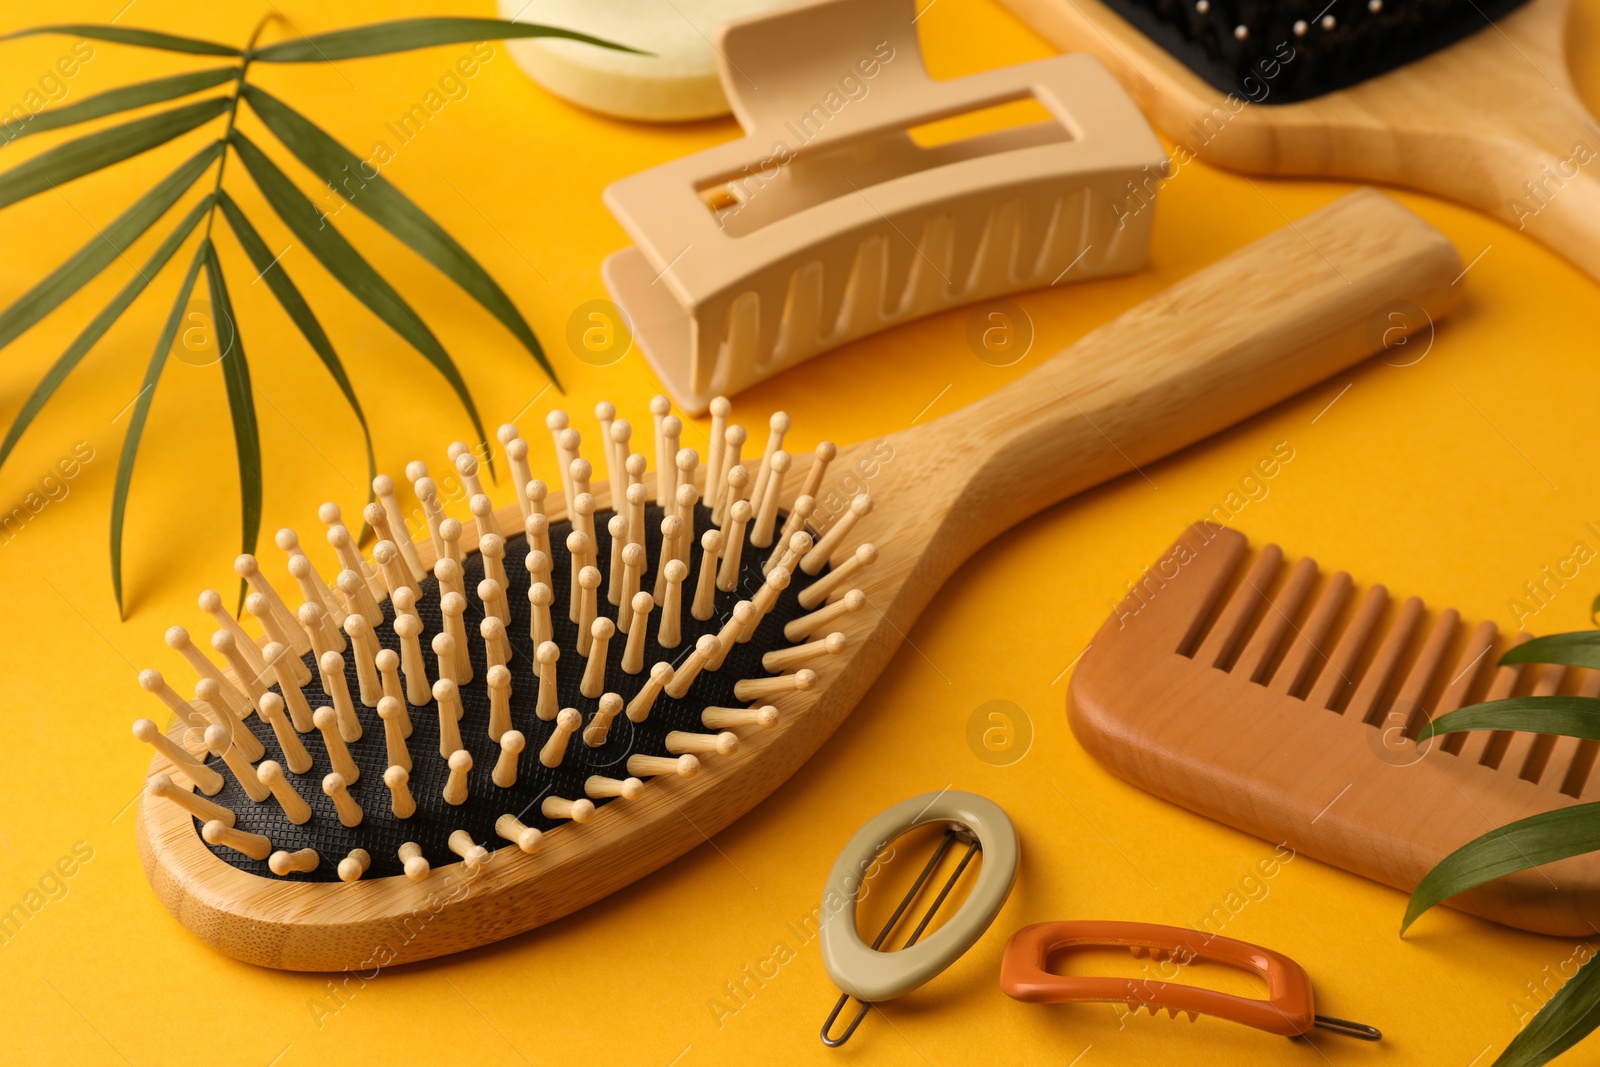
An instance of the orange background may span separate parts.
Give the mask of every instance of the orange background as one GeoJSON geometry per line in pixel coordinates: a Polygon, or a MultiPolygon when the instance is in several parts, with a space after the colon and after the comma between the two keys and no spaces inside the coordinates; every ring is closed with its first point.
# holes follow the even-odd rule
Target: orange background
{"type": "MultiPolygon", "coordinates": [[[[16,507],[79,441],[94,451],[67,491],[0,547],[0,910],[22,901],[75,845],[90,858],[0,951],[7,1058],[20,1063],[570,1062],[582,1058],[689,1064],[746,1058],[946,1064],[1004,1057],[1070,1064],[1486,1064],[1576,946],[1438,910],[1400,941],[1403,895],[1300,857],[1242,893],[1271,846],[1157,801],[1115,780],[1080,752],[1065,724],[1066,672],[1127,582],[1282,440],[1296,456],[1236,520],[1246,534],[1510,627],[1509,600],[1600,520],[1600,467],[1593,462],[1600,288],[1512,230],[1444,202],[1400,194],[1472,259],[1466,302],[1415,367],[1366,366],[1196,448],[1053,509],[997,540],[947,585],[849,723],[794,779],[715,842],[579,915],[492,947],[380,975],[331,1015],[313,1010],[326,978],[256,969],[216,954],[185,932],[146,891],[128,814],[149,757],[127,724],[158,709],[133,681],[145,665],[186,676],[160,636],[174,622],[208,633],[195,592],[228,584],[239,537],[233,447],[219,372],[173,361],[159,387],[134,481],[126,547],[127,623],[114,611],[106,546],[110,492],[126,416],[181,271],[171,266],[60,391],[0,473],[0,507],[16,507]],[[947,974],[868,1021],[848,1050],[829,1054],[814,1035],[833,997],[815,947],[787,929],[812,910],[837,849],[865,819],[900,798],[949,785],[980,792],[1007,808],[1023,836],[1022,876],[994,931],[947,974]],[[1276,947],[1311,970],[1322,1010],[1382,1027],[1384,1044],[1293,1043],[1215,1021],[1118,1020],[1108,1007],[1039,1008],[1007,1001],[995,982],[1004,936],[1024,923],[1077,916],[1191,924],[1239,891],[1226,934],[1276,947]],[[965,736],[972,710],[997,699],[1018,705],[1035,734],[1026,756],[1004,768],[977,759],[965,736]],[[709,1006],[782,940],[795,956],[731,1015],[709,1006]]],[[[503,329],[428,266],[352,210],[336,222],[420,311],[458,360],[490,427],[516,417],[546,473],[552,453],[542,418],[560,404],[584,430],[600,398],[638,420],[658,385],[637,351],[604,369],[578,361],[564,342],[572,310],[604,295],[599,262],[626,240],[598,197],[612,179],[736,136],[731,120],[659,128],[602,119],[550,97],[525,78],[498,44],[494,58],[384,171],[470,249],[507,288],[552,353],[568,393],[560,398],[503,329]]],[[[1161,191],[1151,269],[1137,276],[1019,296],[1038,334],[1029,358],[1002,370],[973,358],[964,311],[928,319],[834,353],[736,399],[736,416],[756,428],[780,405],[795,416],[794,446],[873,436],[969,403],[1163,286],[1344,193],[1339,182],[1245,180],[1195,163],[1161,191]]],[[[282,567],[270,535],[284,524],[314,532],[316,505],[331,498],[351,514],[365,501],[361,438],[344,402],[228,236],[221,241],[255,385],[267,476],[262,554],[274,574],[282,567]]],[[[471,428],[435,373],[294,247],[239,168],[227,183],[322,317],[370,414],[381,468],[397,475],[418,452],[433,463],[471,428]]],[[[452,46],[382,59],[259,69],[252,76],[364,155],[467,48],[452,46]]],[[[177,144],[15,206],[1,215],[0,302],[14,299],[183,158],[177,144]]],[[[919,21],[932,72],[949,77],[1050,54],[1042,41],[988,0],[936,0],[919,21]]],[[[0,417],[9,423],[37,378],[133,268],[122,262],[5,352],[0,417]]],[[[261,9],[139,0],[121,22],[242,44],[261,9]]],[[[211,61],[99,44],[70,85],[69,99],[211,61]]],[[[302,32],[440,10],[437,3],[324,0],[280,9],[302,32]]],[[[68,37],[0,43],[0,102],[19,100],[72,42],[68,37]]],[[[1537,633],[1584,627],[1600,571],[1591,567],[1527,623],[1537,633]]],[[[1574,56],[1600,48],[1600,1],[1580,0],[1570,32],[1574,56]]],[[[73,133],[32,137],[3,150],[6,167],[73,133]]],[[[41,5],[6,4],[0,31],[49,17],[41,5]]],[[[107,22],[124,3],[91,0],[71,17],[107,22]]],[[[1600,100],[1600,70],[1578,69],[1590,107],[1600,100]]]]}

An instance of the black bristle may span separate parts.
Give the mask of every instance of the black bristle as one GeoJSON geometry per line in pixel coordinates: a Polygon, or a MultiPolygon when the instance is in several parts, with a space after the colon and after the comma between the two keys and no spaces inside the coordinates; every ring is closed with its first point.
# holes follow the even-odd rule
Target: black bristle
{"type": "MultiPolygon", "coordinates": [[[[636,724],[619,714],[604,745],[592,749],[574,735],[561,766],[551,770],[538,763],[538,751],[555,727],[534,715],[537,684],[530,640],[526,537],[507,537],[504,564],[512,588],[509,593],[513,725],[528,737],[516,784],[508,790],[494,786],[490,777],[501,748],[488,738],[489,703],[484,643],[475,638],[484,612],[476,596],[469,595],[465,620],[474,675],[460,690],[464,713],[459,725],[462,742],[474,759],[467,803],[452,807],[441,798],[449,767],[438,754],[437,704],[409,708],[414,730],[407,744],[414,764],[409,784],[418,808],[408,820],[394,819],[382,777],[387,763],[384,727],[375,710],[354,702],[364,733],[349,749],[362,774],[349,791],[365,811],[362,824],[345,829],[320,784],[330,767],[320,737],[315,731],[302,737],[315,762],[307,775],[284,774],[313,809],[313,818],[299,827],[289,822],[274,799],[253,803],[218,757],[208,762],[223,775],[227,785],[211,799],[236,812],[238,829],[266,835],[276,850],[317,849],[322,862],[314,872],[287,875],[293,881],[337,881],[337,863],[356,847],[371,855],[367,879],[403,874],[396,850],[406,841],[416,841],[433,867],[459,862],[446,843],[452,831],[462,828],[490,852],[512,845],[494,833],[495,819],[508,812],[545,831],[561,824],[540,815],[539,804],[547,794],[578,800],[590,775],[626,778],[625,759],[631,754],[667,755],[663,739],[670,730],[708,732],[699,717],[705,706],[743,706],[732,694],[737,680],[770,676],[759,664],[763,653],[789,644],[780,633],[787,622],[805,613],[797,594],[816,580],[797,569],[752,641],[735,646],[718,672],[702,671],[682,700],[661,694],[646,722],[636,724]]],[[[663,659],[679,665],[702,634],[718,632],[738,600],[751,598],[766,580],[760,568],[770,551],[748,545],[748,529],[738,590],[717,593],[713,618],[701,623],[689,611],[699,571],[700,551],[695,547],[690,577],[683,583],[682,640],[676,649],[662,649],[652,624],[642,674],[627,675],[619,667],[625,638],[619,633],[609,648],[606,688],[630,700],[643,685],[652,664],[663,659]]],[[[558,671],[560,706],[578,708],[588,724],[599,703],[578,693],[584,662],[575,651],[577,626],[567,618],[570,571],[565,545],[570,522],[551,522],[554,639],[563,652],[558,671]]],[[[424,624],[423,649],[430,680],[438,677],[428,643],[441,626],[437,580],[427,576],[417,608],[424,624]]],[[[652,590],[661,547],[661,508],[647,508],[646,546],[652,565],[640,588],[652,590]]],[[[272,879],[268,866],[228,847],[206,845],[218,858],[240,869],[272,879]]],[[[268,758],[284,761],[271,728],[254,715],[245,724],[266,746],[268,758]]],[[[597,557],[604,572],[610,554],[607,512],[596,512],[597,557]]],[[[304,657],[314,676],[303,692],[313,708],[330,703],[310,654],[304,657]]],[[[381,646],[398,649],[391,603],[383,604],[384,623],[376,629],[381,646]]],[[[465,588],[471,593],[483,576],[482,558],[474,552],[463,561],[465,588]]],[[[353,696],[359,691],[354,656],[346,655],[347,682],[353,696]]],[[[697,507],[696,529],[709,529],[710,510],[697,507]]],[[[601,587],[598,606],[602,615],[617,618],[601,587]]]]}
{"type": "Polygon", "coordinates": [[[1277,105],[1307,100],[1375,78],[1491,26],[1491,22],[1517,8],[1527,0],[1382,0],[1375,11],[1369,0],[1105,0],[1107,5],[1218,90],[1254,104],[1277,105]],[[1304,23],[1306,32],[1296,35],[1296,23],[1304,23]]]}

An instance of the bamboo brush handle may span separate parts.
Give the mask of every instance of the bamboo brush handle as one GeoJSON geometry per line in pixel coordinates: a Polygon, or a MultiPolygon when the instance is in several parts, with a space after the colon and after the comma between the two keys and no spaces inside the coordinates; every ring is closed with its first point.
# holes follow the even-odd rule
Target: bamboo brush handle
{"type": "Polygon", "coordinates": [[[905,463],[903,477],[916,483],[885,487],[884,498],[899,506],[899,492],[924,497],[928,506],[907,521],[903,537],[926,542],[932,522],[945,518],[924,559],[952,566],[996,534],[1052,503],[1141,466],[1224,429],[1366,358],[1383,344],[1385,330],[1421,327],[1424,333],[1459,300],[1460,256],[1444,236],[1392,199],[1371,189],[1354,193],[1202,270],[1095,331],[1022,378],[967,408],[889,438],[895,452],[932,457],[932,465],[905,463]]]}

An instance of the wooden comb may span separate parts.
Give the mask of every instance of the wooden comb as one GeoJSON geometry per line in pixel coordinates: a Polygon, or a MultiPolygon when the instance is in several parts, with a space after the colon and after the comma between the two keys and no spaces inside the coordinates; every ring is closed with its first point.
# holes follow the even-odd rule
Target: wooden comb
{"type": "MultiPolygon", "coordinates": [[[[1278,104],[1272,71],[1309,64],[1322,68],[1330,84],[1339,84],[1345,66],[1407,51],[1407,41],[1379,39],[1354,49],[1339,29],[1367,16],[1367,0],[1309,4],[1311,22],[1279,34],[1249,20],[1275,20],[1292,0],[1243,5],[1229,2],[1166,4],[1168,12],[1214,9],[1215,20],[1244,7],[1246,35],[1269,51],[1231,95],[1219,91],[1099,0],[1003,0],[1004,4],[1051,42],[1064,49],[1084,51],[1102,58],[1157,128],[1177,143],[1180,163],[1187,154],[1247,173],[1346,178],[1411,188],[1461,202],[1524,232],[1600,279],[1600,184],[1593,170],[1600,155],[1600,129],[1577,95],[1566,64],[1566,28],[1571,0],[1532,0],[1490,22],[1478,4],[1470,5],[1483,21],[1476,33],[1387,73],[1301,102],[1278,104]],[[1333,19],[1331,33],[1320,28],[1318,15],[1333,19]]],[[[1376,19],[1432,18],[1418,0],[1391,0],[1371,8],[1376,19]]],[[[1135,209],[1163,183],[1154,175],[1129,191],[1125,210],[1135,209]]],[[[1230,39],[1238,28],[1217,26],[1215,32],[1230,39]]]]}
{"type": "Polygon", "coordinates": [[[946,81],[931,80],[921,63],[914,0],[823,0],[728,22],[716,34],[724,87],[746,137],[623,179],[606,189],[605,201],[636,243],[604,262],[605,283],[630,320],[642,349],[680,406],[699,414],[717,393],[734,393],[822,352],[901,322],[1002,294],[1140,269],[1147,263],[1153,212],[1122,224],[1109,209],[1129,181],[1167,164],[1161,146],[1129,98],[1100,63],[1087,56],[1060,57],[946,81]],[[940,120],[1030,98],[1052,112],[1052,120],[922,148],[907,131],[940,120]],[[742,72],[761,71],[759,90],[742,72]]]}
{"type": "MultiPolygon", "coordinates": [[[[1247,832],[1407,892],[1458,846],[1510,821],[1600,796],[1600,777],[1593,774],[1597,742],[1505,731],[1452,734],[1419,747],[1413,742],[1425,722],[1466,704],[1528,693],[1600,695],[1600,671],[1542,666],[1494,666],[1509,640],[1488,620],[1469,626],[1451,608],[1429,614],[1416,596],[1397,602],[1381,584],[1359,591],[1346,571],[1324,576],[1309,557],[1289,564],[1276,544],[1251,552],[1243,534],[1204,521],[1189,528],[1148,572],[1101,628],[1077,668],[1069,691],[1070,723],[1082,746],[1113,772],[1151,793],[1247,832]]],[[[1502,878],[1446,901],[1452,907],[1529,931],[1588,937],[1600,915],[1600,859],[1589,854],[1502,878]]]]}
{"type": "MultiPolygon", "coordinates": [[[[813,465],[832,450],[794,456],[781,483],[756,498],[782,497],[785,533],[809,521],[818,530],[814,550],[832,563],[816,577],[803,562],[795,586],[831,585],[826,605],[783,601],[723,670],[748,676],[734,686],[735,704],[772,704],[776,724],[736,707],[737,752],[709,754],[694,777],[663,774],[577,820],[574,795],[545,823],[541,807],[521,820],[540,837],[499,825],[506,801],[486,779],[491,698],[483,693],[484,641],[468,640],[476,672],[460,742],[478,752],[457,823],[485,828],[452,832],[436,813],[420,855],[397,856],[381,775],[370,768],[358,784],[384,845],[365,848],[368,860],[408,874],[363,874],[359,857],[332,852],[308,873],[292,852],[279,862],[289,874],[266,876],[208,848],[189,809],[200,798],[179,784],[138,805],[137,830],[146,871],[159,898],[196,935],[239,958],[280,968],[330,970],[423,959],[510,936],[584,907],[699,845],[780,785],[837,728],[889,659],[945,577],[991,537],[1044,507],[1203,438],[1364,359],[1376,345],[1369,321],[1394,300],[1411,300],[1437,320],[1456,302],[1460,259],[1444,236],[1385,196],[1369,191],[1351,195],[1225,258],[1106,325],[993,395],[937,421],[839,450],[823,474],[813,465]],[[814,609],[842,636],[843,651],[812,657],[800,673],[782,646],[796,636],[778,612],[814,609]],[[348,860],[352,883],[328,880],[331,866],[348,860]]],[[[700,689],[662,702],[636,737],[616,728],[615,748],[596,750],[567,738],[566,758],[663,764],[658,717],[701,720],[700,689]]],[[[512,725],[527,735],[526,770],[561,725],[521,711],[532,693],[549,700],[520,648],[512,658],[512,725]]],[[[426,702],[414,713],[413,768],[452,788],[434,745],[446,715],[426,702]]],[[[358,761],[382,769],[387,725],[359,706],[364,738],[349,746],[358,761]]],[[[331,797],[317,790],[309,830],[345,843],[331,797]]],[[[606,530],[610,493],[596,481],[574,506],[606,530]]],[[[567,701],[574,674],[561,659],[554,706],[593,707],[567,701]]],[[[473,521],[455,531],[430,507],[430,527],[476,543],[473,521]]],[[[552,526],[565,516],[564,494],[552,489],[542,507],[552,526]]],[[[316,783],[327,770],[323,739],[308,735],[316,783]]],[[[184,779],[171,753],[158,753],[150,771],[184,779]]],[[[496,512],[502,530],[525,528],[518,504],[496,512]]],[[[694,476],[714,465],[731,473],[735,456],[714,450],[694,476]]],[[[768,486],[778,482],[781,449],[768,442],[768,486]]],[[[663,436],[678,428],[663,399],[655,409],[663,436]]],[[[726,406],[713,405],[712,435],[726,438],[726,406]]],[[[439,599],[425,583],[418,610],[432,619],[439,599]]],[[[279,759],[272,733],[245,719],[272,757],[279,759]]],[[[728,685],[721,671],[704,671],[694,685],[728,685]]],[[[560,418],[557,449],[580,444],[560,418]]],[[[617,692],[631,703],[642,683],[632,675],[617,692]]],[[[526,604],[527,582],[512,581],[511,605],[526,604]]],[[[275,810],[241,801],[237,818],[275,810]]],[[[720,626],[734,593],[725,593],[711,624],[720,626]]],[[[527,634],[525,607],[506,632],[527,634]]],[[[379,636],[389,645],[393,625],[385,608],[379,636]]],[[[419,565],[431,559],[431,537],[418,543],[419,565]]],[[[507,560],[521,550],[515,533],[506,539],[507,560]]],[[[488,516],[486,497],[473,503],[478,522],[488,516]]],[[[675,455],[670,439],[657,455],[675,455]]]]}

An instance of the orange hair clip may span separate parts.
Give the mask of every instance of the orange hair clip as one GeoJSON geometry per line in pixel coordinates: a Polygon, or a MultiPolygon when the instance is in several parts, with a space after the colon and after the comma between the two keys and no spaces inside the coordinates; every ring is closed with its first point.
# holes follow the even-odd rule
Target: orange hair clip
{"type": "Polygon", "coordinates": [[[1017,1000],[1040,1003],[1087,1002],[1126,1003],[1130,1009],[1167,1010],[1172,1017],[1183,1011],[1193,1020],[1199,1014],[1213,1015],[1282,1036],[1299,1037],[1316,1028],[1369,1041],[1379,1040],[1382,1034],[1371,1026],[1314,1014],[1310,978],[1300,964],[1279,953],[1248,943],[1188,929],[1147,923],[1108,921],[1063,921],[1030,925],[1017,932],[1008,943],[1002,963],[1001,989],[1017,1000]],[[1065,951],[1100,946],[1127,946],[1135,956],[1149,956],[1183,965],[1209,960],[1255,973],[1267,982],[1269,996],[1261,1000],[1159,980],[1110,977],[1080,977],[1052,974],[1048,968],[1050,959],[1065,951]]]}

